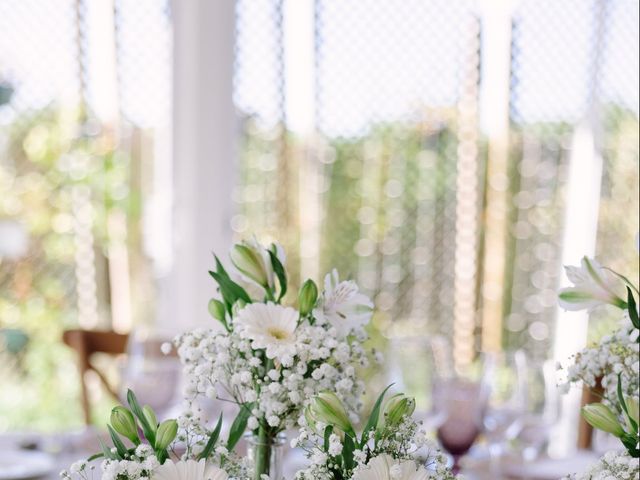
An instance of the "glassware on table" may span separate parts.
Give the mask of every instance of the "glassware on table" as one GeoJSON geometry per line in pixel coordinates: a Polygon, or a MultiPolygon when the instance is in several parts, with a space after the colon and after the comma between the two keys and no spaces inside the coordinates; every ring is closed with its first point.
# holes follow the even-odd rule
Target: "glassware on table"
{"type": "Polygon", "coordinates": [[[440,337],[412,336],[397,336],[391,340],[388,358],[388,367],[386,384],[393,384],[395,391],[402,392],[414,398],[416,402],[414,417],[423,422],[426,428],[434,430],[439,426],[443,419],[442,414],[438,409],[433,397],[433,382],[437,376],[450,376],[445,370],[449,368],[448,361],[442,357],[442,351],[446,351],[446,340],[440,337]]]}
{"type": "Polygon", "coordinates": [[[120,393],[121,401],[126,404],[127,389],[133,390],[141,405],[149,405],[161,418],[165,416],[170,408],[178,403],[179,386],[181,375],[181,366],[178,358],[174,355],[165,355],[161,349],[162,344],[168,340],[141,330],[132,332],[130,336],[125,363],[121,367],[121,383],[120,393]]]}
{"type": "Polygon", "coordinates": [[[443,447],[453,458],[453,464],[452,469],[454,473],[458,473],[460,469],[460,460],[469,450],[475,442],[482,430],[482,416],[485,409],[486,397],[483,385],[480,381],[457,377],[439,379],[434,382],[433,394],[434,402],[437,406],[438,411],[442,412],[442,421],[437,430],[437,437],[443,447]]]}
{"type": "Polygon", "coordinates": [[[482,417],[486,407],[487,394],[485,386],[482,382],[482,371],[480,362],[476,362],[466,367],[455,366],[450,345],[447,341],[440,339],[432,344],[432,353],[436,375],[432,383],[432,407],[435,414],[439,415],[440,421],[437,427],[437,437],[443,447],[453,458],[453,471],[457,473],[460,469],[460,460],[470,449],[475,442],[482,430],[482,417]]]}
{"type": "Polygon", "coordinates": [[[521,451],[523,463],[533,463],[540,455],[548,442],[550,430],[559,417],[560,399],[556,379],[555,368],[552,361],[548,360],[542,363],[528,365],[526,377],[525,390],[526,407],[522,419],[522,425],[517,438],[521,451]]]}
{"type": "Polygon", "coordinates": [[[286,435],[283,433],[280,434],[268,444],[263,443],[257,435],[250,432],[244,435],[247,449],[247,457],[250,463],[255,465],[261,455],[267,457],[266,461],[268,480],[281,480],[283,478],[283,462],[286,445],[286,435]]]}
{"type": "Polygon", "coordinates": [[[483,358],[483,383],[487,390],[488,395],[486,409],[483,416],[483,432],[487,440],[491,464],[491,471],[494,477],[498,477],[500,473],[500,457],[504,452],[504,446],[507,442],[516,438],[522,427],[522,420],[526,406],[526,381],[527,365],[525,352],[519,350],[514,352],[506,352],[484,353],[483,358]]]}

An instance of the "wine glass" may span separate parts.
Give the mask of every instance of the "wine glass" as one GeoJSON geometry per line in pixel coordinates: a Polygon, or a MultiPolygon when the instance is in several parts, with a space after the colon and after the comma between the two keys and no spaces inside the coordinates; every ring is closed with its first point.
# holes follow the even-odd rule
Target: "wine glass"
{"type": "Polygon", "coordinates": [[[174,355],[165,355],[162,351],[162,344],[168,340],[156,334],[141,330],[137,330],[130,335],[125,363],[121,366],[121,384],[120,393],[121,401],[125,403],[128,389],[133,390],[141,405],[148,405],[161,416],[165,415],[171,407],[177,403],[178,386],[180,382],[181,367],[178,358],[174,355]]]}
{"type": "Polygon", "coordinates": [[[486,396],[483,392],[483,386],[481,382],[458,377],[437,380],[434,385],[433,397],[443,415],[443,419],[437,430],[437,437],[441,445],[453,458],[452,471],[457,474],[460,470],[460,460],[469,450],[476,440],[482,430],[482,414],[485,408],[486,396]]]}
{"type": "Polygon", "coordinates": [[[438,402],[434,402],[433,382],[438,375],[449,376],[445,371],[448,367],[448,360],[443,358],[442,352],[448,350],[442,345],[447,342],[444,338],[438,337],[414,336],[400,336],[392,339],[390,345],[390,352],[387,373],[387,383],[393,383],[395,389],[404,393],[414,398],[416,407],[413,417],[423,422],[426,428],[435,430],[443,420],[442,413],[438,408],[438,402]]]}
{"type": "Polygon", "coordinates": [[[486,408],[483,417],[483,433],[487,439],[493,476],[498,477],[500,473],[499,457],[503,454],[505,442],[515,439],[522,427],[522,417],[525,411],[526,403],[525,397],[526,387],[526,357],[523,351],[519,350],[514,352],[495,352],[483,354],[483,383],[486,387],[488,396],[486,408]]]}
{"type": "Polygon", "coordinates": [[[522,427],[517,438],[521,451],[522,458],[524,463],[532,463],[539,457],[547,442],[551,428],[558,418],[559,414],[560,398],[558,391],[554,364],[549,360],[544,362],[530,365],[526,373],[525,393],[526,405],[525,411],[522,417],[522,427]]]}

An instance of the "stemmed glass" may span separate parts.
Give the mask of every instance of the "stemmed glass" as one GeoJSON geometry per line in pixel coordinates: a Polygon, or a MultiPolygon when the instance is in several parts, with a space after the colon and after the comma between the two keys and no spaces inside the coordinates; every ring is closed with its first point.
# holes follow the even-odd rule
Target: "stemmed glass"
{"type": "Polygon", "coordinates": [[[483,432],[487,440],[491,462],[491,470],[494,477],[499,476],[500,470],[499,459],[503,452],[505,443],[513,439],[519,434],[522,427],[522,419],[526,406],[526,355],[522,350],[513,352],[505,352],[487,353],[483,355],[483,383],[487,388],[488,399],[483,418],[483,432]]]}
{"type": "Polygon", "coordinates": [[[482,415],[485,408],[486,397],[482,381],[457,376],[449,379],[439,379],[434,382],[433,394],[434,402],[443,414],[443,420],[437,430],[437,436],[442,446],[453,458],[452,471],[457,474],[460,470],[460,460],[469,450],[482,430],[482,415]]]}
{"type": "Polygon", "coordinates": [[[539,456],[547,443],[551,428],[558,418],[559,414],[560,397],[556,384],[555,369],[552,360],[532,365],[527,370],[525,388],[526,408],[522,420],[522,426],[517,439],[521,449],[522,458],[525,464],[533,463],[539,456]]]}
{"type": "Polygon", "coordinates": [[[162,417],[176,403],[181,370],[178,358],[174,355],[165,355],[160,348],[167,339],[142,330],[133,331],[130,336],[125,363],[121,367],[121,384],[120,393],[121,401],[126,404],[127,389],[133,389],[140,403],[149,405],[162,417]]]}
{"type": "Polygon", "coordinates": [[[431,344],[431,351],[436,373],[432,381],[432,417],[439,420],[437,427],[437,437],[442,446],[453,458],[452,470],[456,473],[460,471],[460,460],[471,448],[482,430],[482,417],[486,407],[487,395],[486,388],[482,381],[482,371],[480,361],[466,367],[459,367],[455,368],[450,346],[444,339],[438,339],[431,344]]]}

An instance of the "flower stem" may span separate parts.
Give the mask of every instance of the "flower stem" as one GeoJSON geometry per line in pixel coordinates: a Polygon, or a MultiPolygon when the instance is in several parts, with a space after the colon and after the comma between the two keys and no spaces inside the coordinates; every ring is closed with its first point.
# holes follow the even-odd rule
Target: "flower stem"
{"type": "Polygon", "coordinates": [[[255,465],[254,480],[261,480],[261,475],[269,475],[271,455],[271,446],[272,440],[267,431],[267,427],[261,424],[258,431],[258,437],[255,449],[255,465]]]}

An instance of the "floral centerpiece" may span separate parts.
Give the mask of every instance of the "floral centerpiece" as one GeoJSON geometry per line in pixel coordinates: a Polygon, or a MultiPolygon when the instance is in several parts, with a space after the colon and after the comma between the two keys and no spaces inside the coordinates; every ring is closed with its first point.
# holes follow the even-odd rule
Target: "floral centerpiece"
{"type": "MultiPolygon", "coordinates": [[[[226,480],[230,477],[227,472],[207,460],[213,456],[221,428],[221,420],[209,437],[207,445],[196,457],[179,459],[174,451],[175,441],[179,425],[174,418],[159,423],[153,410],[148,406],[141,407],[134,393],[129,389],[127,397],[129,408],[118,406],[111,411],[110,423],[107,427],[112,444],[110,447],[101,441],[102,451],[85,460],[76,461],[69,469],[61,472],[60,477],[64,480],[80,479],[89,480],[93,478],[96,469],[92,462],[101,458],[100,471],[100,480],[226,480]]],[[[226,455],[218,455],[216,464],[222,464],[226,459],[226,455]]]]}
{"type": "Polygon", "coordinates": [[[296,473],[296,480],[424,480],[428,479],[449,480],[456,478],[446,466],[445,459],[427,440],[426,433],[411,416],[415,407],[415,400],[402,394],[397,394],[384,399],[388,386],[377,399],[360,435],[356,431],[344,406],[333,392],[322,392],[314,397],[305,410],[304,421],[298,437],[292,443],[306,449],[311,466],[296,473]]]}
{"type": "Polygon", "coordinates": [[[310,451],[311,466],[297,475],[300,480],[366,480],[370,479],[419,480],[430,478],[446,480],[453,478],[440,456],[427,447],[425,432],[411,418],[415,403],[401,393],[385,398],[386,390],[379,397],[360,436],[355,431],[365,386],[356,373],[356,368],[368,366],[370,356],[381,362],[378,352],[365,350],[363,343],[368,338],[364,328],[371,318],[373,305],[352,281],[340,280],[335,270],[326,276],[321,293],[313,280],[306,280],[297,293],[295,303],[285,303],[288,286],[284,254],[278,245],[263,246],[253,241],[233,245],[231,259],[235,272],[227,270],[215,256],[215,270],[210,272],[217,285],[218,296],[209,302],[209,312],[219,323],[218,328],[201,328],[179,335],[174,342],[185,372],[185,407],[178,419],[159,423],[149,406],[140,407],[134,394],[129,391],[127,408],[121,405],[113,410],[108,428],[113,445],[86,461],[78,462],[61,475],[68,480],[75,476],[87,480],[94,467],[88,463],[102,457],[102,480],[283,480],[278,467],[273,461],[274,453],[286,429],[299,428],[300,435],[294,442],[310,451]],[[207,398],[234,403],[238,409],[225,442],[221,442],[222,414],[214,426],[209,426],[198,404],[207,398]],[[245,457],[237,456],[235,450],[246,430],[252,447],[245,457]]]}
{"type": "Polygon", "coordinates": [[[232,450],[246,428],[253,435],[252,476],[257,480],[276,473],[270,471],[272,449],[282,432],[297,425],[303,409],[310,398],[324,390],[333,391],[344,404],[346,411],[354,417],[360,408],[364,384],[356,375],[356,367],[366,366],[369,361],[362,343],[368,338],[363,328],[371,318],[373,305],[353,281],[341,281],[335,270],[326,276],[322,293],[312,280],[306,280],[298,292],[296,304],[284,305],[288,287],[284,253],[278,245],[263,246],[254,240],[234,245],[230,256],[237,275],[231,275],[216,256],[216,270],[209,272],[217,284],[219,297],[210,301],[209,310],[222,328],[197,329],[179,336],[175,342],[187,379],[186,398],[189,407],[178,420],[181,428],[179,437],[197,450],[205,444],[208,433],[197,412],[197,401],[202,398],[216,399],[236,403],[240,409],[232,425],[232,433],[228,448],[232,450]]]}
{"type": "Polygon", "coordinates": [[[569,310],[592,309],[605,304],[610,304],[622,310],[622,319],[618,328],[613,335],[606,336],[597,344],[583,350],[576,355],[573,363],[568,369],[567,386],[580,382],[591,388],[602,386],[602,401],[584,406],[581,414],[590,425],[620,438],[624,450],[608,452],[582,475],[566,477],[573,480],[637,479],[640,472],[639,400],[640,322],[634,294],[638,296],[638,289],[625,277],[585,257],[580,267],[566,267],[567,273],[574,286],[560,291],[560,304],[569,310]],[[626,295],[619,293],[626,290],[626,295]]]}

